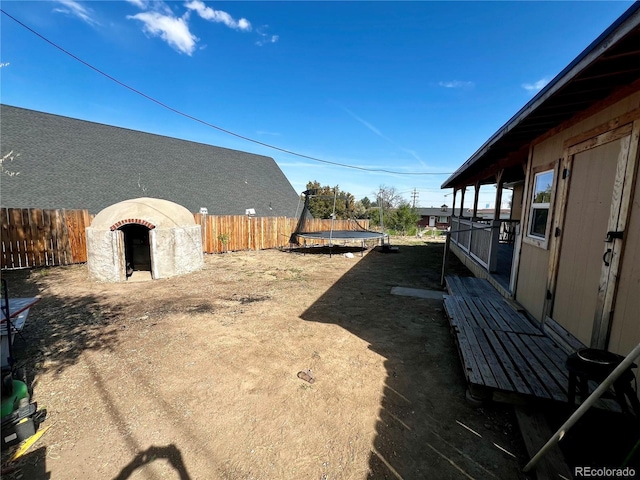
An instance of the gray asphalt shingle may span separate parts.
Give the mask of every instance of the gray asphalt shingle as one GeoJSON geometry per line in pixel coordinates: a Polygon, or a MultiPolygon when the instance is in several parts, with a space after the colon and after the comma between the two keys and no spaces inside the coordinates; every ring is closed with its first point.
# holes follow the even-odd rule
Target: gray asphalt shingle
{"type": "Polygon", "coordinates": [[[2,207],[87,209],[93,214],[112,204],[128,199],[146,196],[171,200],[194,212],[205,206],[211,215],[244,215],[247,208],[254,208],[257,216],[295,216],[299,197],[273,158],[194,142],[111,126],[0,104],[0,144],[2,156],[11,150],[21,155],[4,167],[20,174],[15,176],[2,175],[0,181],[0,200],[2,207]]]}

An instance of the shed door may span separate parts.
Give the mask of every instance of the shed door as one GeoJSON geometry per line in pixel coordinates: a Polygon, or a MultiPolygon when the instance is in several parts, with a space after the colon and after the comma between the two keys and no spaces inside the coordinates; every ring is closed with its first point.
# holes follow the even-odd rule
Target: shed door
{"type": "Polygon", "coordinates": [[[606,233],[624,227],[620,223],[621,212],[625,218],[630,196],[622,194],[625,187],[629,190],[631,182],[628,178],[630,134],[615,140],[575,153],[570,164],[569,187],[562,231],[562,241],[557,270],[557,280],[551,316],[587,345],[597,348],[606,348],[609,325],[619,266],[619,260],[623,240],[619,238],[608,238],[606,233]]]}
{"type": "Polygon", "coordinates": [[[430,216],[429,219],[429,226],[431,227],[435,227],[436,221],[436,217],[434,216],[430,216]]]}

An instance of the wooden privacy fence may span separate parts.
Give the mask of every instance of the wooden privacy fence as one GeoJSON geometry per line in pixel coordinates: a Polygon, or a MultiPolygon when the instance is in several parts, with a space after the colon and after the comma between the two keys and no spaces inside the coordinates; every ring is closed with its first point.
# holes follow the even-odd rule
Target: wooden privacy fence
{"type": "MultiPolygon", "coordinates": [[[[289,245],[290,238],[296,227],[298,219],[285,217],[216,216],[210,215],[194,214],[196,223],[202,226],[203,246],[204,253],[219,253],[227,251],[255,250],[285,247],[289,245]]],[[[358,230],[369,226],[369,220],[359,220],[361,227],[351,220],[334,220],[333,225],[333,230],[358,230]]],[[[314,219],[304,223],[308,231],[329,231],[331,227],[331,220],[314,219]]]]}
{"type": "MultiPolygon", "coordinates": [[[[1,244],[2,250],[0,268],[5,269],[27,268],[82,263],[87,261],[87,253],[85,228],[89,226],[94,217],[86,210],[1,208],[1,244]]],[[[202,227],[203,247],[204,253],[220,253],[226,251],[257,250],[283,247],[289,245],[290,238],[298,223],[298,218],[277,217],[218,216],[194,214],[195,221],[202,227]]],[[[334,220],[333,230],[356,230],[369,227],[369,220],[358,220],[360,226],[351,220],[334,220]]],[[[332,228],[331,220],[314,219],[306,222],[306,228],[310,231],[327,231],[332,228]]]]}
{"type": "Polygon", "coordinates": [[[86,249],[85,227],[89,225],[92,218],[86,210],[42,209],[30,209],[0,208],[2,254],[0,260],[2,269],[27,268],[46,266],[63,265],[86,262],[87,258],[86,249]]]}

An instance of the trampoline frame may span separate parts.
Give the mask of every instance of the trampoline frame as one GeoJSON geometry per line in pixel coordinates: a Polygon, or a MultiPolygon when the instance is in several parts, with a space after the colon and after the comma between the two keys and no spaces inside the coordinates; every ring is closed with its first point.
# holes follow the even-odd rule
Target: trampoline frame
{"type": "MultiPolygon", "coordinates": [[[[335,240],[343,242],[352,242],[361,241],[363,252],[365,249],[365,242],[368,240],[379,240],[384,247],[385,237],[390,244],[389,235],[382,232],[376,232],[364,229],[360,230],[333,230],[333,224],[335,217],[335,209],[337,197],[337,191],[335,191],[334,196],[333,212],[331,216],[331,229],[328,231],[304,232],[299,232],[304,222],[304,217],[308,211],[309,199],[315,196],[327,196],[325,195],[317,195],[316,190],[307,190],[301,193],[305,196],[304,206],[295,231],[292,235],[292,240],[296,237],[295,243],[300,244],[300,239],[304,240],[303,246],[307,248],[307,240],[326,241],[328,240],[328,244],[322,246],[329,246],[329,254],[331,257],[331,249],[334,245],[335,240]]],[[[361,225],[354,219],[352,219],[359,227],[361,225]]]]}
{"type": "Polygon", "coordinates": [[[332,240],[355,241],[359,241],[374,240],[388,238],[388,234],[381,232],[376,232],[365,230],[336,230],[334,231],[327,231],[309,232],[295,233],[298,237],[306,239],[327,240],[331,243],[332,240]]]}
{"type": "Polygon", "coordinates": [[[384,239],[387,238],[387,242],[389,244],[388,235],[380,232],[363,231],[337,230],[330,232],[332,231],[309,232],[302,234],[295,234],[300,238],[304,239],[303,247],[312,248],[314,247],[307,247],[306,241],[307,239],[316,240],[329,240],[329,243],[320,246],[329,246],[329,256],[332,257],[332,248],[335,246],[339,247],[343,245],[336,245],[332,240],[340,240],[344,242],[350,242],[361,241],[361,256],[363,256],[367,240],[381,240],[381,245],[384,245],[384,239]]]}

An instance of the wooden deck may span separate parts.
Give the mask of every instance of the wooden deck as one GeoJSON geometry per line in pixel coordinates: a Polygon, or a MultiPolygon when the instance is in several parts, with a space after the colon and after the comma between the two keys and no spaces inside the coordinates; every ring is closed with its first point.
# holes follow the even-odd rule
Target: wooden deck
{"type": "Polygon", "coordinates": [[[461,296],[491,298],[500,299],[504,298],[499,293],[488,281],[474,277],[447,276],[445,280],[448,292],[452,295],[461,296]]]}
{"type": "Polygon", "coordinates": [[[470,390],[494,393],[514,394],[532,398],[567,402],[568,376],[565,365],[567,352],[528,320],[524,314],[515,310],[486,280],[473,277],[447,277],[447,285],[450,295],[445,295],[444,304],[460,354],[465,375],[470,385],[470,390]]]}

